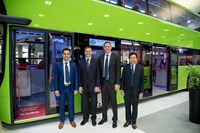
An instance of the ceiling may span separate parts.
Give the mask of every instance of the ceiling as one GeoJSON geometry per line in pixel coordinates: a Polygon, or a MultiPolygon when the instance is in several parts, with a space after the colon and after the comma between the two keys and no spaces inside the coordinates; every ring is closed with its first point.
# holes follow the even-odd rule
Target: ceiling
{"type": "Polygon", "coordinates": [[[100,0],[84,0],[84,4],[82,0],[43,0],[4,0],[8,15],[29,18],[32,20],[31,24],[27,27],[31,27],[43,29],[47,29],[65,32],[79,33],[83,33],[95,35],[99,35],[118,38],[143,41],[176,46],[187,47],[193,48],[200,49],[200,32],[195,31],[178,25],[149,16],[145,14],[140,13],[114,5],[99,1],[100,0]]]}
{"type": "Polygon", "coordinates": [[[186,8],[187,8],[192,11],[196,13],[200,14],[200,0],[169,0],[167,1],[172,1],[186,8]]]}

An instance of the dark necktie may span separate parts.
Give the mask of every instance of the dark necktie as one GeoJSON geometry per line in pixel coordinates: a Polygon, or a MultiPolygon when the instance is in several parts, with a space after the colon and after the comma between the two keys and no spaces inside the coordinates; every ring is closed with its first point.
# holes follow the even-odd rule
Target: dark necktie
{"type": "Polygon", "coordinates": [[[134,75],[135,70],[134,69],[134,65],[131,65],[131,87],[133,87],[134,75]]]}
{"type": "Polygon", "coordinates": [[[105,68],[105,78],[108,78],[108,55],[106,55],[105,68]]]}
{"type": "Polygon", "coordinates": [[[90,65],[88,57],[86,62],[87,64],[87,73],[89,73],[90,65]]]}
{"type": "Polygon", "coordinates": [[[70,81],[70,76],[68,67],[68,63],[65,63],[65,72],[66,82],[69,83],[70,81]]]}

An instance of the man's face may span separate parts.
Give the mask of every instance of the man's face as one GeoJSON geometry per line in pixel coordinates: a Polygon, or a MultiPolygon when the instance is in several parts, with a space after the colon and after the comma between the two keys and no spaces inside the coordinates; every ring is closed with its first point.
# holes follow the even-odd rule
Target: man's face
{"type": "Polygon", "coordinates": [[[92,54],[92,52],[91,48],[86,48],[84,52],[86,58],[90,58],[92,54]]]}
{"type": "Polygon", "coordinates": [[[138,62],[138,60],[135,54],[133,54],[132,56],[131,54],[129,61],[130,59],[130,64],[137,64],[138,62]]]}
{"type": "Polygon", "coordinates": [[[64,50],[62,54],[64,62],[65,61],[69,61],[70,56],[70,52],[68,50],[64,50]]]}
{"type": "Polygon", "coordinates": [[[108,53],[106,54],[110,53],[112,48],[110,43],[106,43],[104,46],[104,49],[105,53],[108,53]]]}

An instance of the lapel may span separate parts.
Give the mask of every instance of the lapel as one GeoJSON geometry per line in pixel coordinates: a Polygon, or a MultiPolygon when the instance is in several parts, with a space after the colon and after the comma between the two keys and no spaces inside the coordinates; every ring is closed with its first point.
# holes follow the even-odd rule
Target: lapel
{"type": "MultiPolygon", "coordinates": [[[[64,68],[63,62],[64,61],[60,62],[61,72],[64,74],[64,69],[63,66],[64,68]]],[[[63,76],[64,79],[64,75],[63,76]]]]}
{"type": "Polygon", "coordinates": [[[134,75],[136,75],[138,68],[138,64],[135,65],[135,70],[134,75]]]}
{"type": "Polygon", "coordinates": [[[91,57],[90,66],[90,71],[92,67],[91,67],[93,64],[94,59],[91,57]]]}
{"type": "Polygon", "coordinates": [[[127,76],[131,78],[131,65],[129,63],[127,67],[129,68],[127,69],[128,71],[129,76],[127,76]]]}
{"type": "Polygon", "coordinates": [[[87,70],[87,65],[86,58],[83,59],[83,64],[84,70],[87,70]]]}
{"type": "Polygon", "coordinates": [[[72,62],[70,60],[69,64],[70,62],[70,80],[71,82],[71,78],[73,67],[72,66],[72,62]]]}
{"type": "Polygon", "coordinates": [[[111,62],[113,59],[113,55],[111,51],[109,63],[109,68],[110,70],[111,62]]]}
{"type": "Polygon", "coordinates": [[[104,72],[104,63],[105,53],[104,53],[101,58],[101,61],[100,59],[102,66],[104,72]]]}

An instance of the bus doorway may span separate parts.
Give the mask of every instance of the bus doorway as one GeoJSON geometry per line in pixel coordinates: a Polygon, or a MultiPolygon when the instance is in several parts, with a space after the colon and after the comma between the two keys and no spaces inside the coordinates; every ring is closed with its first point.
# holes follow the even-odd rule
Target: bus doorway
{"type": "Polygon", "coordinates": [[[152,49],[152,87],[153,95],[163,93],[167,91],[168,85],[168,66],[169,54],[168,49],[167,47],[159,46],[153,46],[152,49]]]}
{"type": "Polygon", "coordinates": [[[13,68],[11,73],[12,75],[13,95],[14,95],[13,99],[14,115],[14,121],[22,120],[27,119],[44,116],[46,115],[46,102],[45,97],[46,99],[45,82],[45,68],[46,70],[45,63],[44,49],[45,43],[45,33],[41,32],[26,30],[19,30],[17,29],[12,31],[12,68],[13,68]]]}

